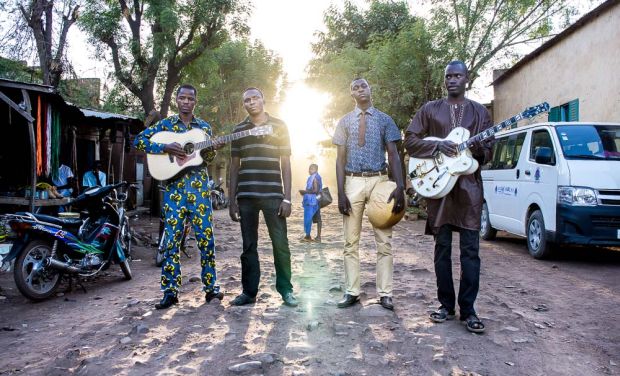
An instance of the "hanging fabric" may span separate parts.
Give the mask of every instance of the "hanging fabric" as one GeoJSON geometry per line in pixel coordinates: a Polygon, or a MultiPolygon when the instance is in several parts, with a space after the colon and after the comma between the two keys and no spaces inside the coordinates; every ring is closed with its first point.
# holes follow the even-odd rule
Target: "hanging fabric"
{"type": "Polygon", "coordinates": [[[48,102],[46,109],[46,141],[46,156],[44,172],[46,176],[49,176],[51,172],[52,142],[52,106],[48,102]]]}
{"type": "Polygon", "coordinates": [[[41,98],[40,94],[37,98],[37,109],[36,132],[36,173],[39,177],[42,173],[43,168],[42,163],[42,134],[41,129],[42,123],[41,119],[42,115],[42,107],[41,98]]]}
{"type": "Polygon", "coordinates": [[[51,149],[51,174],[53,179],[56,179],[58,176],[58,170],[60,166],[60,155],[61,139],[60,116],[60,112],[53,110],[52,113],[52,123],[51,132],[52,136],[51,149]]]}

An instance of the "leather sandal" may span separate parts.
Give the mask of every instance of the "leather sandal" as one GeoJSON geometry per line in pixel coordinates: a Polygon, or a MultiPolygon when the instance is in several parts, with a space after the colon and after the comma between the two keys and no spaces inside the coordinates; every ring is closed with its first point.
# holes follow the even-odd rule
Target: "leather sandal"
{"type": "Polygon", "coordinates": [[[483,333],[485,330],[485,326],[482,321],[478,318],[476,314],[470,314],[463,321],[462,319],[463,322],[466,326],[468,331],[475,333],[483,333]]]}
{"type": "Polygon", "coordinates": [[[430,314],[429,317],[432,321],[438,323],[442,323],[446,321],[447,320],[451,320],[455,318],[455,311],[453,310],[449,310],[442,306],[440,308],[430,314]]]}

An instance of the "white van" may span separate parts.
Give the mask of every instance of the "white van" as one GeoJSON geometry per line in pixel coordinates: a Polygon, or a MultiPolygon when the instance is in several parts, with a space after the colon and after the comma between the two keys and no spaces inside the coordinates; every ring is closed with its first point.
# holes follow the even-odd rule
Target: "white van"
{"type": "Polygon", "coordinates": [[[481,237],[486,240],[494,239],[497,229],[526,237],[529,253],[536,258],[543,258],[550,255],[552,244],[573,244],[603,246],[620,246],[620,124],[600,123],[562,123],[532,124],[497,134],[492,160],[483,167],[484,203],[482,212],[481,237]]]}

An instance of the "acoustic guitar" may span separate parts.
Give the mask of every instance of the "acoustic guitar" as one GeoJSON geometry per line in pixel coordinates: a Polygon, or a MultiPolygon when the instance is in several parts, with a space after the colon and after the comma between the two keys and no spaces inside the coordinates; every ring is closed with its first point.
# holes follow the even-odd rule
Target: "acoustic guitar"
{"type": "Polygon", "coordinates": [[[449,157],[439,151],[432,158],[410,158],[408,167],[409,173],[414,190],[423,197],[435,199],[443,197],[452,190],[459,176],[471,174],[477,170],[479,166],[478,162],[474,159],[469,148],[476,142],[491,138],[494,134],[507,127],[518,122],[519,120],[533,117],[541,113],[549,111],[549,104],[545,102],[529,108],[524,111],[470,138],[470,131],[462,127],[455,127],[446,138],[427,137],[423,140],[440,141],[448,140],[457,144],[458,154],[454,157],[449,157]]]}
{"type": "Polygon", "coordinates": [[[215,140],[226,143],[249,136],[263,136],[273,134],[273,129],[271,125],[266,125],[223,136],[219,136],[214,139],[209,138],[207,134],[201,129],[197,128],[181,133],[162,131],[151,136],[150,141],[158,143],[170,144],[175,142],[181,145],[186,155],[180,158],[167,153],[159,154],[155,154],[147,153],[147,162],[149,171],[154,178],[158,180],[166,180],[172,178],[188,167],[197,166],[203,163],[203,159],[200,154],[200,150],[211,147],[215,140]]]}

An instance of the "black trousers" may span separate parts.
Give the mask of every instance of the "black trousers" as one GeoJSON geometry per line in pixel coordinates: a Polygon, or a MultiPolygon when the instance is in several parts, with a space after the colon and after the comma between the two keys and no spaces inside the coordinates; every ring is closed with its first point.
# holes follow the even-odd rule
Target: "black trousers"
{"type": "Polygon", "coordinates": [[[260,264],[257,250],[258,240],[259,211],[263,211],[263,215],[271,239],[276,273],[276,289],[283,296],[294,288],[291,283],[291,258],[287,235],[287,226],[285,218],[278,216],[278,212],[282,199],[271,198],[267,199],[251,198],[238,199],[243,245],[243,251],[240,258],[242,267],[242,280],[243,292],[248,296],[253,297],[257,296],[260,277],[260,264]]]}
{"type": "Polygon", "coordinates": [[[451,250],[452,238],[452,232],[456,231],[460,233],[460,249],[461,275],[458,296],[458,302],[460,310],[460,314],[463,319],[471,314],[475,314],[474,304],[479,290],[480,260],[479,255],[479,231],[464,229],[448,225],[442,225],[435,237],[435,243],[434,260],[437,283],[437,293],[440,304],[449,310],[455,310],[455,294],[452,275],[451,250]]]}

